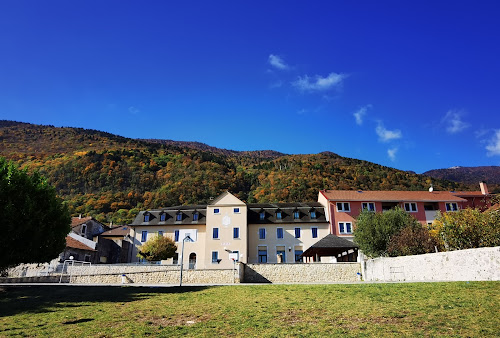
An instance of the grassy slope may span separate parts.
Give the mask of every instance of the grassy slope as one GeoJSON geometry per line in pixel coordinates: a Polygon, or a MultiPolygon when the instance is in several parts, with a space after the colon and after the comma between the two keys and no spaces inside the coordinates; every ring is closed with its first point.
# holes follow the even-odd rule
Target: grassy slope
{"type": "Polygon", "coordinates": [[[176,336],[186,335],[191,336],[371,336],[401,335],[430,336],[440,335],[453,336],[496,336],[500,334],[499,300],[500,282],[456,282],[444,283],[330,285],[277,285],[167,288],[53,287],[10,288],[0,293],[0,336],[18,335],[61,336],[85,336],[102,337],[143,335],[176,336]]]}

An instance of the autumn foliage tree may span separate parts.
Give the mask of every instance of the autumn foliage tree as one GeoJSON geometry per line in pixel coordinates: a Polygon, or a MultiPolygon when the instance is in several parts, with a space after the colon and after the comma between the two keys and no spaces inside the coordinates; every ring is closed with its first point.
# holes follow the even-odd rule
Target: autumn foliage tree
{"type": "Polygon", "coordinates": [[[500,246],[500,210],[495,210],[483,212],[477,209],[467,208],[455,212],[441,213],[433,224],[433,230],[439,238],[444,246],[449,250],[457,250],[473,248],[500,246]]]}
{"type": "Polygon", "coordinates": [[[140,258],[146,259],[148,261],[156,261],[165,260],[169,258],[173,257],[177,249],[175,242],[170,237],[159,235],[150,239],[140,247],[137,256],[140,258]]]}
{"type": "Polygon", "coordinates": [[[387,250],[388,256],[398,256],[415,255],[435,252],[436,249],[441,249],[438,240],[431,235],[428,228],[423,226],[419,223],[413,223],[403,228],[391,238],[388,244],[387,250]]]}

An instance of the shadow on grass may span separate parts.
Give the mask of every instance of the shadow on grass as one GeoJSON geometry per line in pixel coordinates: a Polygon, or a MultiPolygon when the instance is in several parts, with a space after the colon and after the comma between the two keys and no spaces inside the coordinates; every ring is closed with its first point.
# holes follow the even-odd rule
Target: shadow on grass
{"type": "Polygon", "coordinates": [[[122,303],[145,299],[158,294],[166,294],[195,293],[210,288],[215,288],[218,286],[209,286],[155,287],[114,287],[104,286],[100,287],[72,286],[5,286],[0,288],[0,317],[14,315],[20,313],[30,313],[53,312],[52,308],[57,307],[75,307],[92,306],[86,303],[113,302],[122,303]]]}

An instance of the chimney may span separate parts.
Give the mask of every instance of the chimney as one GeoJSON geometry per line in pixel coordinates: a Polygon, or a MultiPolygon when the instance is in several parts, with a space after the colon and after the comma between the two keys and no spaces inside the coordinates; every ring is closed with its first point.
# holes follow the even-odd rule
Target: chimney
{"type": "Polygon", "coordinates": [[[83,218],[82,217],[82,216],[83,215],[79,214],[79,219],[83,218]]]}
{"type": "Polygon", "coordinates": [[[486,182],[482,181],[478,184],[480,184],[481,193],[484,195],[488,195],[489,193],[487,187],[486,182]]]}

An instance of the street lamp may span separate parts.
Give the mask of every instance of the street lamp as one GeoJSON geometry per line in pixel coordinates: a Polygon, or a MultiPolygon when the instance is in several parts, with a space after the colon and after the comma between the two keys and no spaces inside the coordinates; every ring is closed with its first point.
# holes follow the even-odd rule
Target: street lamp
{"type": "Polygon", "coordinates": [[[183,260],[184,246],[185,241],[192,242],[194,242],[188,234],[182,241],[181,255],[181,259],[180,276],[180,285],[178,286],[182,286],[183,266],[184,264],[183,260]]]}

